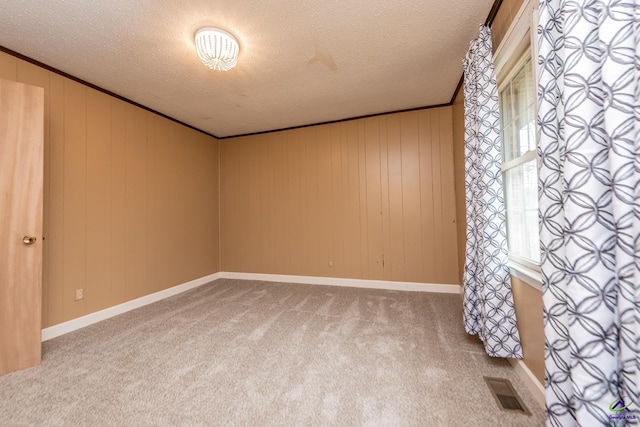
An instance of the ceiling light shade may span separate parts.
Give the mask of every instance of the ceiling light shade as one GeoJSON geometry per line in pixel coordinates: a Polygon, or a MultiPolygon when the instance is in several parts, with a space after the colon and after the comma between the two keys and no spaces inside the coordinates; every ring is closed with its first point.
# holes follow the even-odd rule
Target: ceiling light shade
{"type": "Polygon", "coordinates": [[[195,35],[196,51],[202,63],[211,69],[222,71],[226,71],[236,66],[239,52],[239,45],[237,40],[229,33],[221,29],[206,27],[198,30],[195,35]]]}

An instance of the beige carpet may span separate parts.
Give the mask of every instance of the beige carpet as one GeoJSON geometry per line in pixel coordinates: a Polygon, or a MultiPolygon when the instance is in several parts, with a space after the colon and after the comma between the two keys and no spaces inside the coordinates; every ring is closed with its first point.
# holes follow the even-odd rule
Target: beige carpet
{"type": "Polygon", "coordinates": [[[460,295],[436,294],[231,280],[218,281],[44,343],[42,366],[0,377],[0,426],[168,426],[544,426],[544,411],[537,405],[507,361],[486,356],[480,343],[463,331],[460,295]],[[500,411],[482,376],[502,377],[511,380],[533,414],[529,416],[500,411]]]}

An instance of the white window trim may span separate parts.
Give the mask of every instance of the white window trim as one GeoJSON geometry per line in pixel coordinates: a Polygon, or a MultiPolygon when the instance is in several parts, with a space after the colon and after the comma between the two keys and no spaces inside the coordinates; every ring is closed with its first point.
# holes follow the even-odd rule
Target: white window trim
{"type": "Polygon", "coordinates": [[[539,266],[535,269],[528,267],[521,263],[514,261],[511,256],[508,261],[508,265],[510,274],[528,285],[541,292],[542,292],[542,275],[539,266]]]}
{"type": "MultiPolygon", "coordinates": [[[[513,64],[515,60],[519,61],[527,49],[523,45],[530,45],[534,78],[538,75],[537,50],[536,30],[537,26],[537,0],[525,0],[494,54],[494,60],[496,75],[500,75],[502,71],[509,63],[513,64]]],[[[542,293],[542,278],[540,266],[526,259],[513,255],[509,255],[508,266],[511,274],[518,279],[542,293]]],[[[537,152],[530,151],[517,159],[519,164],[537,157],[537,152]]],[[[509,167],[514,166],[507,162],[502,165],[509,167]]],[[[537,98],[537,89],[534,94],[537,98]]],[[[510,73],[515,70],[511,69],[510,73]]]]}
{"type": "Polygon", "coordinates": [[[516,158],[502,163],[502,172],[512,169],[517,166],[528,162],[533,160],[537,160],[537,152],[533,150],[530,150],[519,156],[516,158]]]}
{"type": "MultiPolygon", "coordinates": [[[[537,16],[534,12],[537,8],[537,0],[525,0],[498,47],[496,49],[494,55],[494,64],[497,75],[509,61],[514,58],[514,54],[522,44],[531,28],[536,28],[537,24],[537,16]]],[[[530,35],[532,51],[532,56],[537,56],[537,46],[535,42],[535,30],[530,35]]],[[[537,61],[532,61],[535,68],[537,65],[537,61]]]]}

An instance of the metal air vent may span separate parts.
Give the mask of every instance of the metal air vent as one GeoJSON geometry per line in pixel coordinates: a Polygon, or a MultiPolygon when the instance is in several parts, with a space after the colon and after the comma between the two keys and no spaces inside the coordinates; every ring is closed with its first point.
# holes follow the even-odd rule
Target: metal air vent
{"type": "Polygon", "coordinates": [[[504,411],[518,413],[528,415],[532,415],[512,385],[509,380],[500,378],[484,377],[484,379],[488,386],[500,409],[504,411]]]}

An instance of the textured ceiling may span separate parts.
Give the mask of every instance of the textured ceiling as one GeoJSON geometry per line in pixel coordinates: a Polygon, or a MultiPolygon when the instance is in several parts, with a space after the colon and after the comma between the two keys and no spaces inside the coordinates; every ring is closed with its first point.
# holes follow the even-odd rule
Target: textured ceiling
{"type": "Polygon", "coordinates": [[[259,132],[445,103],[450,101],[462,73],[461,60],[491,8],[494,0],[244,0],[82,0],[0,0],[0,45],[219,137],[259,132]],[[200,63],[195,52],[193,37],[196,30],[204,26],[217,26],[234,34],[240,43],[239,66],[227,72],[212,71],[200,63]]]}

